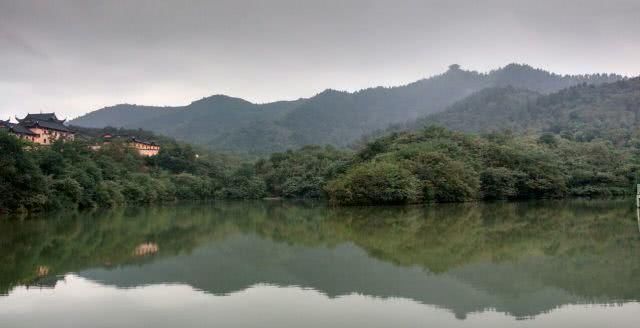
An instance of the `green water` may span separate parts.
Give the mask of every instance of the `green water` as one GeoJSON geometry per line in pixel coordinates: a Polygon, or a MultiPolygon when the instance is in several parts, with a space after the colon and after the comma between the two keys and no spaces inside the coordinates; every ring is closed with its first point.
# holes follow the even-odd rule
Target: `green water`
{"type": "Polygon", "coordinates": [[[637,327],[640,320],[640,237],[636,210],[632,201],[591,201],[442,205],[428,207],[330,208],[320,204],[301,204],[274,202],[245,202],[118,210],[96,213],[60,213],[43,219],[17,220],[0,219],[0,327],[427,327],[637,327]]]}

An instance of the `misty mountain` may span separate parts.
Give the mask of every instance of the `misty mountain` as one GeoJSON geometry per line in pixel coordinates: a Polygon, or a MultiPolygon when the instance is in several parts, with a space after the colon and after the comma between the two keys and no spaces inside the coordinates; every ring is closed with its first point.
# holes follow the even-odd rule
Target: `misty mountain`
{"type": "Polygon", "coordinates": [[[498,130],[511,130],[515,132],[550,132],[559,134],[566,138],[581,141],[589,141],[599,138],[611,141],[618,145],[628,142],[636,135],[640,125],[640,77],[636,78],[598,85],[581,84],[547,95],[527,90],[512,87],[488,88],[480,91],[456,103],[443,112],[432,114],[418,120],[411,128],[417,128],[425,125],[436,124],[455,130],[467,132],[488,132],[498,130]]]}
{"type": "Polygon", "coordinates": [[[414,130],[426,125],[441,125],[453,130],[468,132],[485,132],[499,130],[523,131],[530,127],[531,123],[536,120],[539,113],[536,104],[537,99],[543,94],[530,90],[517,88],[511,86],[493,87],[481,90],[453,104],[444,111],[428,115],[409,124],[409,129],[414,130]]]}
{"type": "Polygon", "coordinates": [[[337,146],[347,146],[362,136],[394,124],[410,122],[426,115],[441,112],[456,102],[483,89],[510,86],[543,94],[554,92],[578,84],[598,84],[620,80],[621,76],[604,74],[563,76],[551,73],[525,65],[511,64],[503,68],[486,73],[462,70],[458,65],[451,65],[445,73],[402,86],[371,88],[352,93],[328,89],[311,98],[262,104],[253,104],[242,99],[219,95],[201,99],[186,106],[176,107],[156,107],[129,105],[119,105],[98,110],[71,121],[73,125],[89,127],[101,127],[108,126],[146,129],[185,141],[203,145],[215,150],[236,151],[251,153],[268,153],[311,144],[329,144],[337,146]]]}

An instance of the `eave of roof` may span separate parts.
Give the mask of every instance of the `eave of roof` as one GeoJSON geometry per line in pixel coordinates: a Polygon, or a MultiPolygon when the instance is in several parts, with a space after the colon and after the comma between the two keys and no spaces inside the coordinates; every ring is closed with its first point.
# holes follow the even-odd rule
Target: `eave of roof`
{"type": "Polygon", "coordinates": [[[48,129],[56,130],[69,133],[75,133],[75,132],[71,130],[61,123],[57,122],[46,121],[36,120],[31,120],[27,121],[23,120],[18,124],[25,127],[34,127],[38,126],[43,128],[48,129]]]}
{"type": "Polygon", "coordinates": [[[9,129],[12,133],[24,135],[28,135],[37,136],[38,134],[33,132],[25,127],[13,123],[2,121],[0,124],[1,125],[9,129]]]}
{"type": "Polygon", "coordinates": [[[154,146],[158,146],[159,145],[154,142],[147,141],[138,139],[134,137],[131,137],[130,140],[132,142],[148,145],[154,146]]]}
{"type": "Polygon", "coordinates": [[[23,120],[32,120],[47,121],[62,122],[65,120],[59,120],[55,114],[56,113],[39,113],[35,114],[27,114],[23,120]]]}

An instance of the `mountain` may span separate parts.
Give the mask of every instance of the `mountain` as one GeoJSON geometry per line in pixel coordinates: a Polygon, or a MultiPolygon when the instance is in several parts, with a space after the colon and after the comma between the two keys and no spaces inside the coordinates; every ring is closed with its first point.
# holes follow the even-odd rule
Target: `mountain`
{"type": "Polygon", "coordinates": [[[453,104],[444,111],[426,116],[417,120],[415,124],[411,124],[411,128],[417,128],[431,124],[441,125],[453,130],[467,132],[485,132],[495,130],[503,130],[522,131],[527,129],[529,123],[534,120],[537,113],[535,103],[542,94],[525,89],[521,89],[510,86],[504,87],[492,87],[481,90],[453,104]]]}
{"type": "Polygon", "coordinates": [[[178,108],[174,107],[165,107],[143,106],[127,104],[121,104],[104,108],[90,113],[68,122],[73,125],[89,128],[101,128],[109,126],[114,127],[141,127],[146,121],[168,114],[175,112],[178,108]]]}
{"type": "Polygon", "coordinates": [[[456,103],[443,112],[432,114],[418,120],[414,127],[436,124],[455,130],[467,132],[485,132],[508,129],[517,132],[549,132],[560,134],[566,138],[581,141],[590,141],[597,138],[608,140],[618,145],[628,143],[636,136],[640,126],[640,77],[598,85],[582,84],[564,89],[555,93],[544,95],[531,91],[509,87],[484,89],[456,103]]]}
{"type": "Polygon", "coordinates": [[[347,146],[362,136],[392,124],[408,122],[425,115],[442,111],[457,101],[485,88],[511,86],[544,94],[582,83],[597,84],[621,80],[622,76],[605,74],[562,76],[519,64],[510,64],[503,68],[486,73],[462,70],[459,65],[451,65],[445,73],[402,86],[370,88],[352,93],[328,89],[308,99],[260,104],[251,103],[241,99],[220,95],[204,98],[182,107],[156,107],[129,105],[119,105],[94,111],[71,121],[72,126],[101,127],[108,126],[146,129],[189,142],[204,145],[212,149],[253,153],[268,153],[311,144],[329,144],[337,146],[347,146]]]}

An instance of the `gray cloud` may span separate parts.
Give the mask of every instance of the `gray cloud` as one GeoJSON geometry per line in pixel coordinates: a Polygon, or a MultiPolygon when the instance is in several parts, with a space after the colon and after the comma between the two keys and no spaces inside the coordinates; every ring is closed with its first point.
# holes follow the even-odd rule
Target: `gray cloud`
{"type": "Polygon", "coordinates": [[[136,1],[0,0],[0,118],[42,110],[53,111],[72,117],[104,106],[122,102],[163,105],[179,105],[210,94],[223,93],[261,102],[310,96],[328,87],[351,90],[377,85],[398,85],[441,72],[452,62],[467,68],[484,71],[513,62],[522,62],[561,73],[615,72],[630,75],[640,75],[640,2],[635,0],[566,0],[410,1],[320,0],[136,1]]]}

